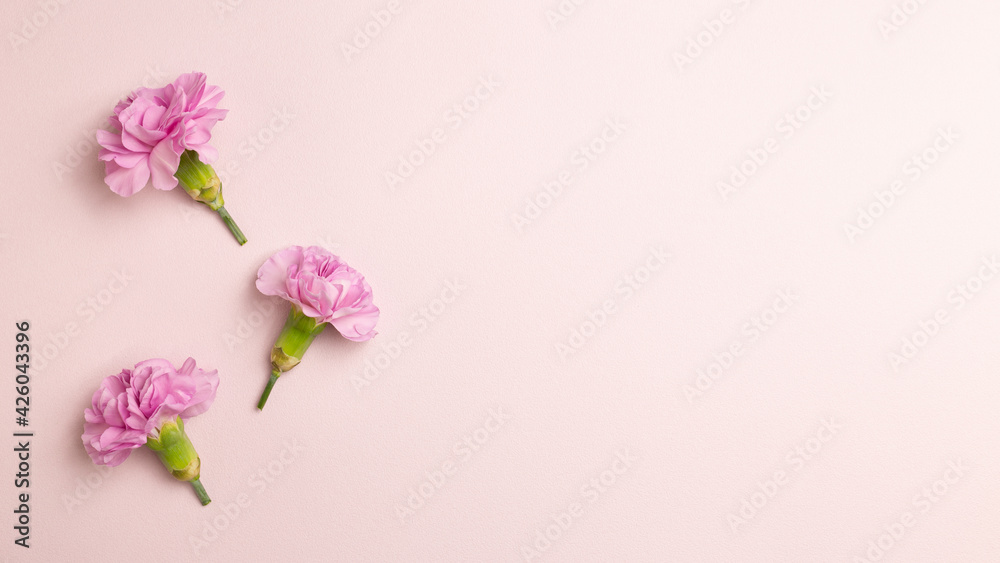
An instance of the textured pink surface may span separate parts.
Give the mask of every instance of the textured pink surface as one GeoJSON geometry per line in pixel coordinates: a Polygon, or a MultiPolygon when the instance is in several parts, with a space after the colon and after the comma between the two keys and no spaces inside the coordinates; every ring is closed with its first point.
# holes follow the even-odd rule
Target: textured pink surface
{"type": "MultiPolygon", "coordinates": [[[[880,538],[888,561],[997,561],[1000,281],[995,277],[1000,193],[996,188],[1000,86],[996,3],[891,1],[583,2],[554,26],[545,13],[571,1],[274,3],[222,1],[68,3],[5,1],[0,7],[3,32],[0,242],[3,308],[0,338],[11,373],[15,320],[31,320],[36,353],[32,394],[32,531],[30,552],[12,546],[13,439],[0,454],[0,556],[16,561],[295,561],[860,561],[880,538]],[[225,89],[229,115],[213,132],[228,208],[250,239],[241,249],[218,218],[178,190],[121,198],[104,187],[93,132],[131,87],[159,85],[193,69],[225,89]],[[203,460],[202,480],[215,501],[206,509],[144,449],[105,474],[90,462],[80,443],[84,409],[101,378],[149,356],[180,362],[190,355],[221,373],[217,403],[186,427],[203,460]],[[286,316],[285,304],[254,289],[255,272],[264,259],[289,244],[326,245],[367,276],[382,312],[376,339],[357,345],[327,330],[276,389],[263,414],[253,408],[268,376],[267,354],[286,316]],[[366,26],[375,37],[355,50],[344,50],[366,26]]],[[[13,380],[0,382],[0,432],[14,432],[13,380]]]]}

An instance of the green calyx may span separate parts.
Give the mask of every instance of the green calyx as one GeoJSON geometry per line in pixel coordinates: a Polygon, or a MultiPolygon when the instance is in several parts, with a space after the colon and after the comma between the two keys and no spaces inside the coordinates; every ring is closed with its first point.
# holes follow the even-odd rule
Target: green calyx
{"type": "Polygon", "coordinates": [[[181,154],[177,171],[174,174],[183,188],[194,200],[205,204],[220,215],[240,245],[246,244],[247,239],[224,206],[221,181],[212,166],[201,162],[196,151],[186,150],[181,154]]]}
{"type": "Polygon", "coordinates": [[[263,409],[274,385],[281,374],[290,370],[299,364],[306,351],[314,340],[327,326],[325,322],[306,316],[298,306],[292,305],[290,313],[280,334],[271,351],[271,376],[258,404],[258,409],[263,409]]]}
{"type": "Polygon", "coordinates": [[[185,433],[182,419],[178,417],[174,420],[165,422],[160,428],[156,436],[147,438],[146,446],[154,451],[172,476],[181,481],[190,482],[194,488],[203,506],[207,505],[211,500],[200,482],[200,459],[190,440],[185,433]]]}
{"type": "Polygon", "coordinates": [[[175,175],[186,192],[194,199],[209,206],[213,210],[217,210],[224,205],[221,182],[213,167],[201,162],[196,152],[191,150],[186,150],[180,157],[179,165],[175,175]]]}
{"type": "Polygon", "coordinates": [[[313,341],[327,326],[325,322],[306,316],[298,306],[293,304],[284,326],[271,352],[271,361],[272,369],[279,372],[288,371],[297,365],[313,341]]]}

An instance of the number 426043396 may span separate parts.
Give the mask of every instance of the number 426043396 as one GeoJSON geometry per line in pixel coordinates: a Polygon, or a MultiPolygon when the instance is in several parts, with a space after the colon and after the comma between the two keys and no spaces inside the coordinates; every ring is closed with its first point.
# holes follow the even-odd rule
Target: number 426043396
{"type": "Polygon", "coordinates": [[[15,324],[17,329],[15,349],[15,367],[17,371],[15,378],[17,396],[15,400],[15,409],[18,416],[16,423],[21,426],[26,426],[30,402],[29,390],[30,378],[28,372],[30,361],[29,350],[29,336],[27,332],[29,328],[29,323],[26,321],[15,324]]]}

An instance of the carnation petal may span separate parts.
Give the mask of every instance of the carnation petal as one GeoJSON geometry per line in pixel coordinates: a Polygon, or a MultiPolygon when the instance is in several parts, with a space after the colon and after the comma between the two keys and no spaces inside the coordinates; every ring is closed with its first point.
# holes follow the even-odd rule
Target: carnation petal
{"type": "Polygon", "coordinates": [[[168,360],[153,359],[138,363],[132,370],[124,370],[119,374],[105,378],[93,397],[93,406],[85,410],[84,432],[81,438],[86,450],[96,464],[117,465],[124,461],[131,449],[144,445],[150,435],[158,430],[164,422],[180,416],[188,418],[205,412],[213,402],[219,381],[217,371],[198,370],[190,357],[178,372],[168,360]]]}
{"type": "Polygon", "coordinates": [[[377,323],[379,311],[372,303],[371,288],[360,273],[349,266],[336,255],[318,246],[305,247],[293,246],[275,253],[258,271],[257,288],[266,295],[277,295],[297,305],[305,315],[334,325],[346,338],[356,341],[368,340],[376,334],[374,328],[377,323]]]}
{"type": "MultiPolygon", "coordinates": [[[[104,130],[97,130],[96,137],[99,145],[103,147],[102,153],[106,151],[120,154],[129,152],[124,146],[121,141],[121,134],[117,132],[112,132],[104,130]]],[[[102,158],[103,161],[108,159],[102,158]]]]}
{"type": "Polygon", "coordinates": [[[185,419],[202,414],[209,409],[214,402],[219,383],[219,379],[217,370],[208,371],[199,369],[194,369],[192,376],[195,380],[196,384],[196,392],[191,398],[186,409],[181,412],[180,416],[185,419]]]}
{"type": "Polygon", "coordinates": [[[303,249],[299,246],[291,246],[276,253],[267,260],[258,271],[258,278],[256,282],[256,286],[260,292],[266,295],[280,296],[288,300],[287,281],[289,277],[288,273],[291,267],[301,263],[303,255],[303,249]]]}
{"type": "Polygon", "coordinates": [[[131,151],[144,152],[149,152],[150,148],[166,137],[168,132],[155,129],[150,130],[135,122],[123,122],[122,144],[131,151]]]}
{"type": "Polygon", "coordinates": [[[377,322],[380,311],[373,303],[360,311],[351,315],[333,319],[329,321],[346,339],[359,342],[369,340],[377,334],[374,330],[377,322]]]}
{"type": "Polygon", "coordinates": [[[202,144],[191,148],[198,154],[199,158],[203,163],[210,164],[215,162],[218,158],[218,150],[207,144],[202,144]]]}
{"type": "Polygon", "coordinates": [[[118,450],[112,453],[103,455],[103,464],[112,467],[117,466],[124,462],[131,453],[133,449],[125,449],[121,450],[118,450]]]}
{"type": "Polygon", "coordinates": [[[126,168],[113,161],[106,161],[105,166],[106,175],[105,180],[106,184],[116,193],[124,197],[128,197],[139,191],[145,186],[149,179],[150,172],[148,166],[145,162],[140,162],[131,168],[126,168]]]}
{"type": "Polygon", "coordinates": [[[124,154],[114,154],[111,158],[105,160],[112,160],[119,165],[126,168],[133,168],[137,166],[141,163],[145,163],[148,159],[149,155],[145,153],[130,153],[132,152],[124,154]]]}
{"type": "Polygon", "coordinates": [[[151,179],[155,189],[172,190],[178,182],[175,176],[181,153],[186,149],[195,150],[204,163],[213,163],[219,155],[209,143],[213,126],[227,115],[227,110],[215,107],[224,95],[224,90],[207,84],[204,73],[191,72],[180,76],[173,83],[161,88],[139,88],[117,104],[109,122],[116,131],[97,131],[97,139],[102,148],[99,152],[99,160],[113,162],[118,166],[106,166],[106,183],[117,193],[126,197],[138,191],[151,179]]]}
{"type": "Polygon", "coordinates": [[[211,134],[209,129],[201,127],[201,125],[197,123],[193,123],[187,130],[182,142],[183,146],[190,149],[194,149],[194,147],[204,144],[211,140],[211,134]]]}
{"type": "Polygon", "coordinates": [[[149,166],[151,171],[153,187],[160,190],[170,190],[177,186],[178,180],[174,175],[178,169],[180,158],[180,154],[173,151],[173,144],[168,138],[158,143],[149,154],[149,166]]]}

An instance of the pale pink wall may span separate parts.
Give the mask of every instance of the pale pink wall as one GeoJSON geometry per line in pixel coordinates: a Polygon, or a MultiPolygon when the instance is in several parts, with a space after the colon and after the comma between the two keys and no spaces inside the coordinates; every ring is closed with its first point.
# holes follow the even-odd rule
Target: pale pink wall
{"type": "MultiPolygon", "coordinates": [[[[0,5],[2,91],[0,244],[3,348],[13,348],[14,320],[28,319],[37,351],[32,392],[32,549],[13,550],[13,438],[1,447],[0,556],[16,561],[293,561],[859,561],[881,536],[887,562],[998,561],[1000,278],[994,278],[1000,208],[996,177],[1000,84],[995,2],[597,1],[391,2],[64,2],[21,0],[0,5]],[[104,187],[92,137],[119,97],[144,82],[153,87],[195,69],[225,89],[229,117],[214,129],[228,208],[251,240],[239,248],[217,218],[179,192],[144,191],[125,201],[104,187]],[[83,411],[101,378],[148,356],[181,361],[189,355],[222,374],[217,403],[189,426],[214,503],[205,509],[143,449],[111,472],[99,473],[80,445],[83,411]],[[279,383],[263,414],[253,407],[267,377],[267,355],[287,309],[253,289],[256,268],[274,251],[289,244],[325,244],[367,275],[382,313],[378,338],[360,345],[323,333],[299,367],[279,383]],[[399,162],[424,147],[412,171],[399,162]],[[960,283],[981,291],[960,298],[960,283]]],[[[0,382],[0,431],[14,432],[13,381],[0,382]]]]}

